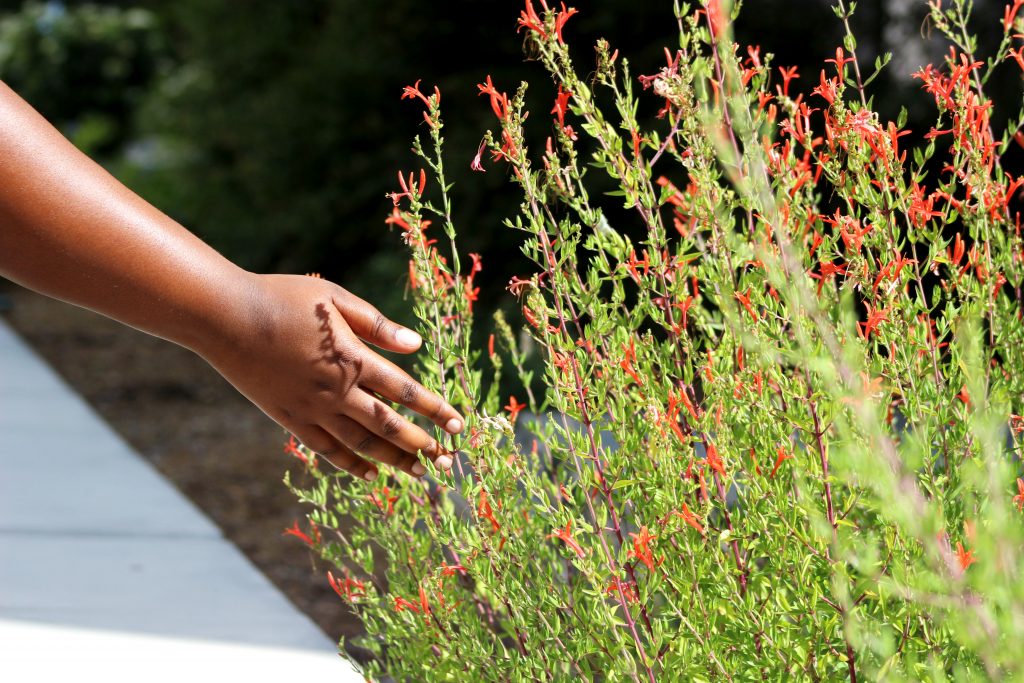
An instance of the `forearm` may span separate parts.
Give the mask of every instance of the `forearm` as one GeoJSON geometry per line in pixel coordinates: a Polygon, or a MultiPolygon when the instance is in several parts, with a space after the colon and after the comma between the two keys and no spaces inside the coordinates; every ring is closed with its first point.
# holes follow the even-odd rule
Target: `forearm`
{"type": "Polygon", "coordinates": [[[352,474],[373,481],[378,469],[365,455],[419,477],[426,471],[416,454],[422,452],[446,469],[453,462],[434,437],[396,412],[390,402],[402,403],[455,435],[465,424],[453,407],[366,347],[364,341],[394,352],[413,353],[421,344],[420,336],[389,321],[376,309],[333,283],[311,277],[252,275],[230,263],[192,234],[131,192],[79,151],[5,85],[0,82],[0,274],[43,293],[95,311],[198,352],[247,397],[306,444],[352,474]]]}
{"type": "Polygon", "coordinates": [[[78,150],[6,85],[0,83],[0,274],[37,291],[97,311],[139,329],[202,352],[204,344],[245,323],[231,319],[243,315],[253,287],[251,277],[165,215],[134,194],[78,150]]]}

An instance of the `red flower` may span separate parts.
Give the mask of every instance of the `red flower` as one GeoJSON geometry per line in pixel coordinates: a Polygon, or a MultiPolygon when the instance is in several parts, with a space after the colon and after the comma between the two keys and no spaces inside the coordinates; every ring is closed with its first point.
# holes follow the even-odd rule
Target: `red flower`
{"type": "Polygon", "coordinates": [[[749,287],[745,295],[738,292],[734,292],[734,296],[737,300],[746,310],[754,321],[758,323],[759,317],[755,309],[752,307],[749,296],[750,292],[749,287]]]}
{"type": "Polygon", "coordinates": [[[510,413],[510,422],[515,423],[518,415],[524,408],[525,404],[520,404],[514,396],[510,396],[509,404],[503,407],[510,413]]]}
{"type": "Polygon", "coordinates": [[[559,84],[554,106],[550,113],[557,115],[559,126],[564,132],[565,128],[564,117],[568,110],[568,101],[573,96],[572,92],[563,90],[562,85],[559,84]]]}
{"type": "Polygon", "coordinates": [[[481,517],[488,520],[492,526],[492,532],[495,533],[499,531],[501,526],[494,516],[493,508],[489,502],[486,490],[481,489],[479,497],[477,513],[481,517]]]}
{"type": "Polygon", "coordinates": [[[706,444],[706,462],[711,469],[724,477],[726,473],[723,462],[714,443],[709,440],[706,444]]]}
{"type": "MultiPolygon", "coordinates": [[[[305,464],[310,464],[310,458],[303,452],[301,444],[297,441],[293,435],[289,435],[289,440],[284,447],[284,452],[298,459],[305,464]]],[[[315,468],[318,462],[317,461],[314,459],[312,463],[315,468]]]]}
{"type": "Polygon", "coordinates": [[[1019,11],[1024,4],[1024,0],[1014,0],[1013,6],[1007,5],[1004,10],[1004,17],[1003,21],[1004,27],[1004,31],[1010,31],[1013,23],[1019,11]]]}
{"type": "Polygon", "coordinates": [[[773,478],[781,465],[785,460],[794,458],[794,456],[786,452],[782,446],[780,446],[777,451],[777,458],[769,478],[773,478]]]}
{"type": "Polygon", "coordinates": [[[1015,51],[1011,49],[1007,56],[1014,58],[1022,70],[1024,70],[1024,46],[1015,51]]]}
{"type": "Polygon", "coordinates": [[[561,5],[561,11],[558,12],[555,22],[555,31],[558,42],[564,44],[562,31],[565,24],[571,16],[579,12],[574,8],[566,8],[564,1],[561,5]]]}
{"type": "Polygon", "coordinates": [[[674,511],[672,514],[683,519],[684,522],[692,527],[703,535],[704,531],[704,527],[700,523],[697,517],[689,509],[685,502],[682,505],[682,511],[674,511]]]}
{"type": "Polygon", "coordinates": [[[866,304],[868,313],[866,322],[857,324],[861,329],[858,330],[863,338],[866,339],[872,334],[885,319],[889,309],[875,310],[870,304],[866,304]]]}
{"type": "Polygon", "coordinates": [[[351,601],[353,597],[357,597],[365,594],[365,585],[362,581],[346,576],[342,581],[335,578],[331,572],[327,573],[329,583],[333,590],[342,598],[351,601]]]}
{"type": "Polygon", "coordinates": [[[636,592],[630,583],[622,581],[616,577],[611,579],[610,583],[606,590],[606,594],[611,595],[621,591],[622,594],[628,603],[635,603],[639,600],[636,592]]]}
{"type": "Polygon", "coordinates": [[[649,570],[653,571],[655,565],[653,555],[649,545],[651,541],[656,540],[656,536],[650,534],[646,526],[642,526],[639,534],[630,533],[629,535],[633,540],[633,549],[627,552],[627,556],[635,558],[647,566],[649,570]]]}
{"type": "Polygon", "coordinates": [[[492,109],[497,117],[503,121],[507,118],[509,105],[507,96],[505,93],[497,91],[492,82],[490,75],[487,75],[486,80],[484,84],[478,84],[479,94],[481,95],[485,94],[489,96],[492,109]]]}
{"type": "MultiPolygon", "coordinates": [[[[526,28],[535,32],[542,38],[546,38],[547,34],[543,26],[543,22],[536,12],[534,8],[531,0],[525,0],[525,10],[521,12],[521,15],[518,21],[519,25],[519,30],[526,28]]],[[[547,9],[546,2],[542,1],[545,10],[547,9]]]]}
{"type": "Polygon", "coordinates": [[[829,59],[824,61],[827,63],[831,63],[836,65],[837,70],[841,75],[844,68],[845,64],[856,61],[853,57],[844,58],[844,51],[842,47],[837,47],[835,59],[829,59]]]}
{"type": "Polygon", "coordinates": [[[957,559],[962,572],[967,570],[969,566],[978,560],[974,557],[974,550],[966,550],[958,541],[956,552],[957,559]]]}
{"type": "Polygon", "coordinates": [[[1016,504],[1018,508],[1018,511],[1024,511],[1024,479],[1017,478],[1016,482],[1018,490],[1018,494],[1012,499],[1016,504]]]}
{"type": "MultiPolygon", "coordinates": [[[[430,100],[419,90],[420,78],[413,86],[404,86],[402,95],[400,99],[413,98],[417,97],[423,101],[429,108],[431,104],[430,100]]],[[[440,94],[435,85],[435,92],[438,102],[440,101],[440,94]]]]}
{"type": "Polygon", "coordinates": [[[571,519],[564,528],[557,528],[545,538],[557,538],[561,540],[581,558],[585,556],[585,551],[576,540],[572,538],[571,529],[571,519]]]}
{"type": "Polygon", "coordinates": [[[833,278],[837,275],[845,275],[847,271],[847,264],[835,264],[832,262],[820,261],[820,274],[811,274],[811,277],[819,280],[817,294],[820,296],[823,284],[829,279],[833,278]]]}
{"type": "Polygon", "coordinates": [[[407,609],[419,613],[420,609],[417,604],[401,597],[395,596],[394,598],[394,608],[396,612],[401,612],[407,609]]]}
{"type": "Polygon", "coordinates": [[[442,577],[447,577],[454,576],[457,574],[465,575],[467,573],[465,568],[461,564],[449,565],[445,562],[442,562],[441,573],[442,577]]]}
{"type": "Polygon", "coordinates": [[[632,364],[636,361],[635,347],[632,338],[628,347],[623,344],[623,349],[625,353],[623,360],[619,364],[622,369],[639,385],[643,386],[643,382],[632,364]]]}
{"type": "Polygon", "coordinates": [[[800,78],[798,71],[798,67],[793,67],[787,68],[779,67],[780,73],[783,79],[782,94],[787,97],[789,96],[789,89],[791,81],[800,78]]]}
{"type": "Polygon", "coordinates": [[[822,97],[830,104],[834,103],[838,95],[837,91],[840,83],[839,79],[826,79],[825,72],[823,69],[820,75],[820,85],[811,92],[822,97]]]}
{"type": "Polygon", "coordinates": [[[299,528],[298,521],[296,520],[291,528],[286,528],[283,533],[283,535],[291,535],[297,537],[309,546],[315,545],[313,539],[299,528]]]}
{"type": "Polygon", "coordinates": [[[369,496],[370,501],[385,515],[391,515],[394,510],[394,503],[397,499],[397,495],[392,495],[388,487],[383,485],[383,487],[374,489],[369,496]]]}

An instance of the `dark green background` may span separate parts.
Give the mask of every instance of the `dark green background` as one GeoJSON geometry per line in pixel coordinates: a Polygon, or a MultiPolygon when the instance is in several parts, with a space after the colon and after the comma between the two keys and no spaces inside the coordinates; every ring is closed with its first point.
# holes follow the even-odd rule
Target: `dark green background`
{"type": "MultiPolygon", "coordinates": [[[[495,122],[486,101],[476,95],[475,84],[491,73],[500,88],[512,91],[520,80],[529,80],[535,149],[549,132],[554,87],[538,65],[524,59],[515,21],[523,3],[470,1],[249,0],[243,3],[212,0],[81,3],[0,2],[0,75],[82,147],[143,195],[246,268],[263,271],[320,272],[368,298],[399,319],[409,319],[402,297],[405,253],[399,239],[383,225],[397,169],[416,167],[408,146],[413,135],[423,130],[419,103],[399,100],[402,86],[418,79],[441,86],[457,222],[465,249],[484,253],[483,308],[507,301],[501,284],[529,268],[517,257],[516,236],[501,228],[502,219],[517,209],[504,167],[489,165],[487,174],[470,174],[468,166],[483,132],[495,122]]],[[[841,40],[840,25],[826,0],[748,0],[736,30],[741,43],[757,43],[776,55],[776,65],[798,65],[803,76],[797,85],[809,93],[824,62],[841,40]]],[[[924,4],[866,0],[859,3],[855,23],[862,60],[871,62],[881,49],[897,49],[897,62],[875,86],[876,107],[893,118],[904,103],[911,109],[910,128],[924,133],[934,120],[927,98],[897,68],[910,42],[931,61],[941,59],[941,46],[921,44],[924,4]]],[[[674,44],[675,25],[668,0],[611,0],[577,4],[581,11],[565,29],[582,69],[592,64],[594,39],[605,37],[632,61],[634,73],[653,73],[663,63],[662,46],[674,44]]],[[[979,33],[996,40],[1003,5],[978,2],[979,33]]],[[[1019,92],[1019,83],[996,85],[995,92],[1019,92]]],[[[651,117],[660,103],[649,97],[645,116],[651,117]]],[[[628,215],[615,224],[630,230],[628,215]]]]}

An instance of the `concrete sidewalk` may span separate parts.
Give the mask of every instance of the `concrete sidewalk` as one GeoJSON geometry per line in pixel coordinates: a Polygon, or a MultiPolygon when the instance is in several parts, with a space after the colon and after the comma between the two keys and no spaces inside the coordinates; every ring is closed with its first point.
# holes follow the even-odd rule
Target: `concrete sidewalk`
{"type": "Polygon", "coordinates": [[[97,674],[104,681],[223,680],[267,681],[310,676],[346,683],[365,680],[337,654],[335,645],[307,617],[299,612],[196,508],[127,445],[0,320],[0,681],[66,681],[97,674]]]}

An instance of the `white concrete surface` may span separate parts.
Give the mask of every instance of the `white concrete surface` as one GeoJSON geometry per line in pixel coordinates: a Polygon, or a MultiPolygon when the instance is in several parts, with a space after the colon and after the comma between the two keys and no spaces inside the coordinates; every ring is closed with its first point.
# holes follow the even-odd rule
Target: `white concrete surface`
{"type": "Polygon", "coordinates": [[[0,682],[64,681],[95,678],[106,681],[221,680],[271,681],[315,675],[317,679],[348,683],[365,679],[336,653],[336,647],[308,618],[297,610],[196,508],[127,445],[0,320],[0,682]]]}

